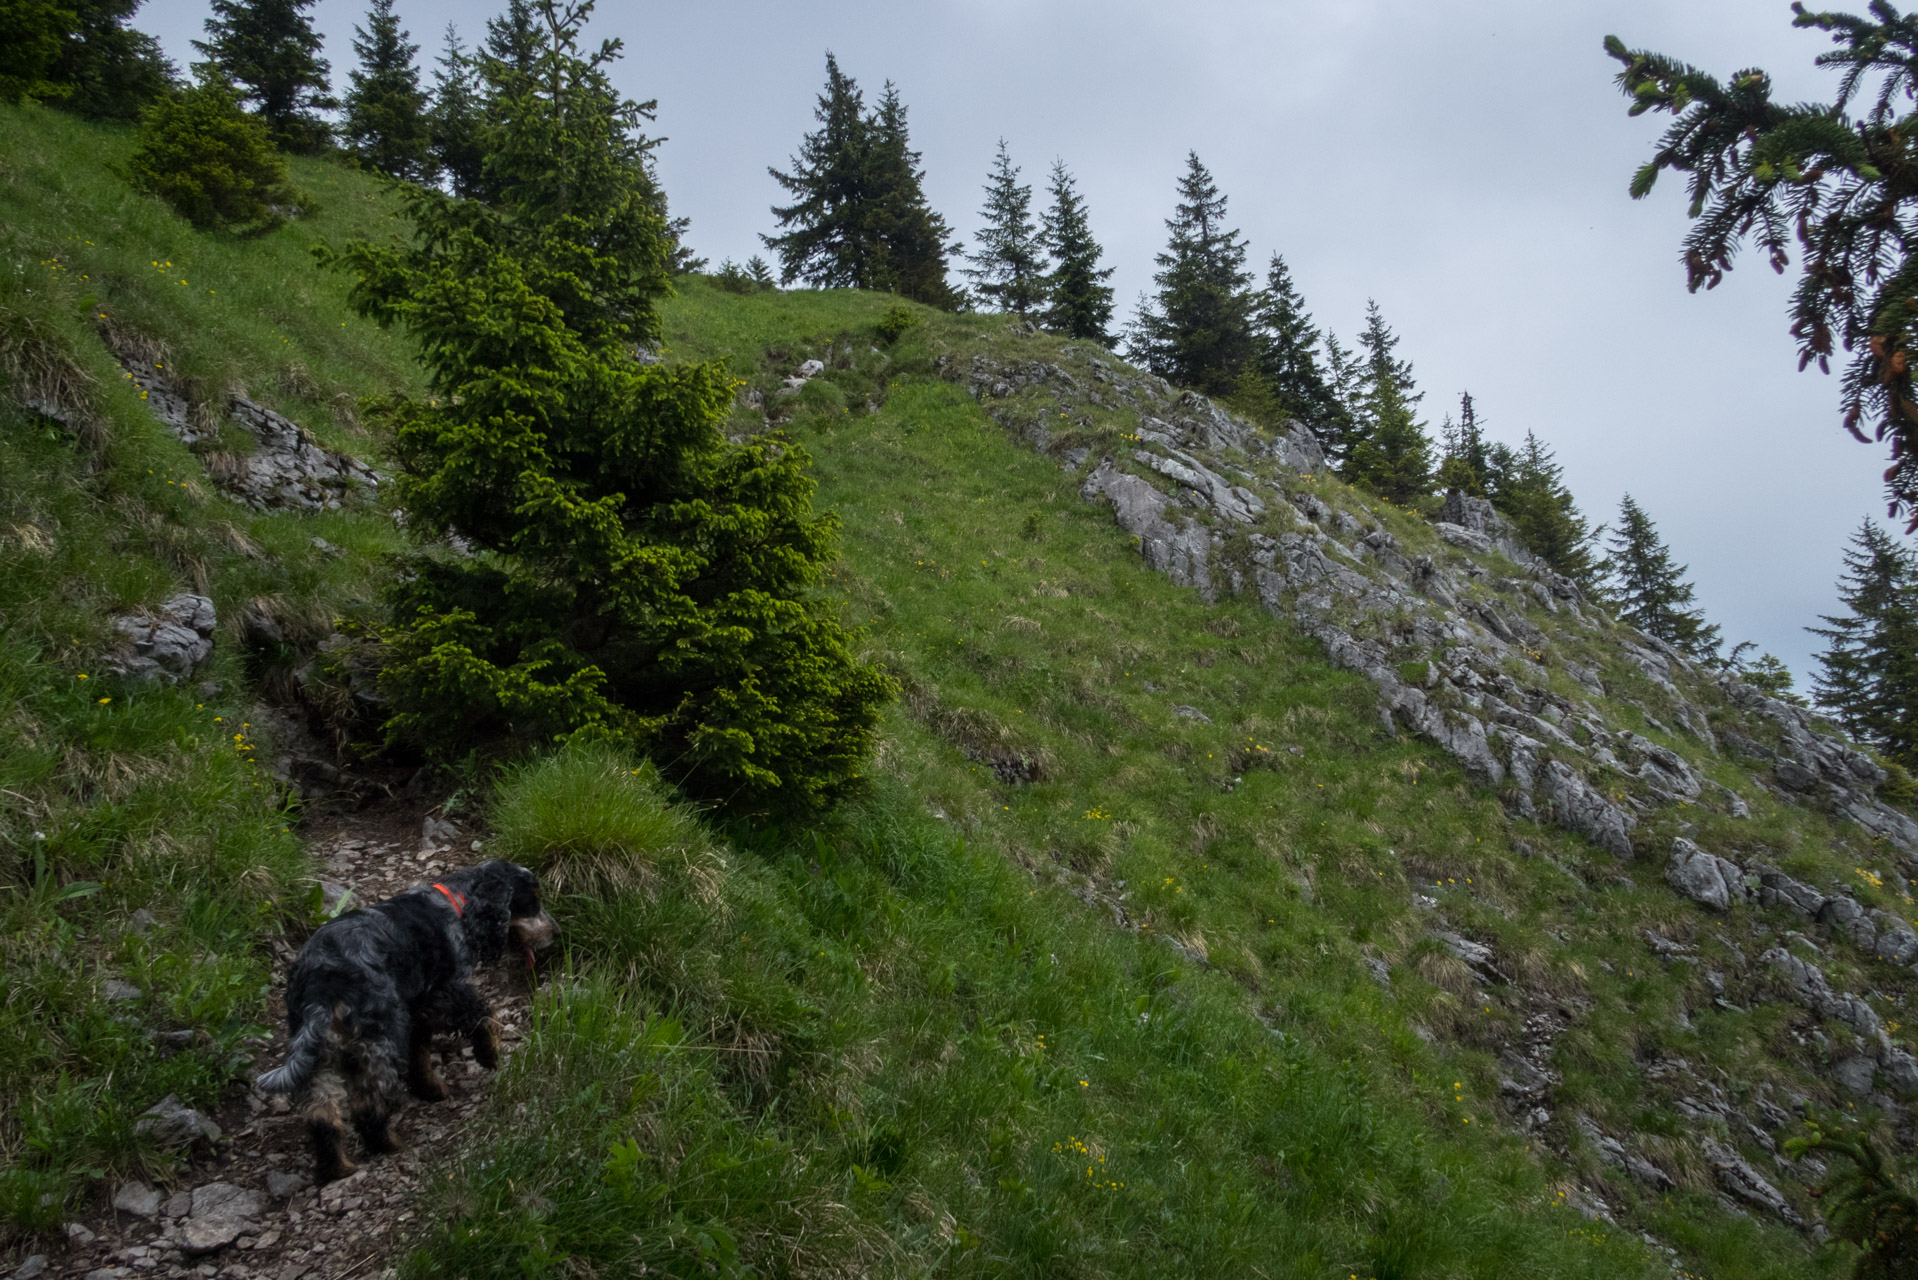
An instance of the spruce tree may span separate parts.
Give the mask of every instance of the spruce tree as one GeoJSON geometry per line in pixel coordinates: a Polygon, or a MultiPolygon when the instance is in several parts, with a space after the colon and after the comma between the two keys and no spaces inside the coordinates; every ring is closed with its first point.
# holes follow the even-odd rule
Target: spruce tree
{"type": "Polygon", "coordinates": [[[1315,427],[1321,427],[1337,419],[1340,408],[1320,366],[1317,349],[1321,338],[1293,282],[1284,260],[1275,252],[1269,263],[1265,288],[1255,295],[1252,316],[1256,354],[1255,364],[1285,412],[1315,427]]]}
{"type": "Polygon", "coordinates": [[[1440,483],[1447,488],[1456,487],[1474,496],[1485,497],[1495,488],[1489,446],[1477,414],[1476,402],[1468,390],[1461,393],[1460,416],[1456,425],[1448,424],[1444,431],[1444,463],[1441,468],[1440,483]]]}
{"type": "Polygon", "coordinates": [[[1329,463],[1336,469],[1343,468],[1358,437],[1358,419],[1362,407],[1363,365],[1352,350],[1345,347],[1328,328],[1322,336],[1326,352],[1327,381],[1336,411],[1331,421],[1314,426],[1329,463]]]}
{"type": "Polygon", "coordinates": [[[1110,349],[1118,340],[1107,331],[1112,319],[1114,291],[1107,282],[1115,270],[1098,266],[1104,250],[1093,237],[1086,203],[1077,190],[1075,180],[1062,160],[1055,160],[1050,177],[1050,205],[1042,219],[1041,241],[1053,264],[1044,285],[1049,304],[1042,321],[1048,329],[1072,338],[1092,340],[1110,349]]]}
{"type": "Polygon", "coordinates": [[[542,33],[538,27],[533,3],[529,0],[508,0],[506,12],[487,20],[487,37],[483,45],[482,56],[503,64],[511,73],[528,74],[541,53],[542,33]]]}
{"type": "Polygon", "coordinates": [[[1156,256],[1156,296],[1136,317],[1132,352],[1158,376],[1209,394],[1230,395],[1236,388],[1241,371],[1255,354],[1251,323],[1250,274],[1245,271],[1246,243],[1226,224],[1227,200],[1197,155],[1190,152],[1187,171],[1179,183],[1180,203],[1166,225],[1171,234],[1167,249],[1156,256]]]}
{"type": "Polygon", "coordinates": [[[857,83],[841,71],[833,53],[826,53],[827,82],[814,111],[821,128],[803,137],[788,174],[769,168],[770,175],[796,200],[789,205],[772,209],[784,233],[760,238],[780,258],[784,285],[800,279],[818,288],[871,288],[870,199],[868,159],[870,127],[857,83]]]}
{"type": "Polygon", "coordinates": [[[1709,659],[1717,652],[1720,628],[1705,622],[1701,611],[1691,608],[1695,589],[1682,579],[1687,568],[1673,564],[1671,555],[1646,512],[1627,493],[1621,501],[1618,525],[1608,540],[1608,556],[1597,568],[1605,576],[1608,592],[1618,603],[1622,620],[1696,658],[1709,659]]]}
{"type": "Polygon", "coordinates": [[[142,0],[69,0],[65,6],[73,19],[63,38],[61,50],[51,65],[49,79],[60,87],[60,95],[52,100],[60,108],[90,117],[126,121],[136,120],[143,108],[177,87],[178,74],[154,38],[128,26],[142,0]]]}
{"type": "Polygon", "coordinates": [[[192,42],[206,61],[195,68],[240,88],[242,100],[260,113],[277,145],[298,152],[317,152],[330,144],[331,128],[318,113],[339,105],[329,94],[329,63],[319,56],[323,42],[305,12],[316,0],[212,0],[212,14],[205,23],[208,40],[192,42]]]}
{"type": "MultiPolygon", "coordinates": [[[[1522,542],[1551,568],[1588,589],[1596,589],[1598,568],[1593,552],[1598,536],[1579,511],[1552,451],[1529,430],[1522,448],[1497,472],[1496,486],[1488,493],[1496,508],[1512,522],[1522,542]]],[[[1461,426],[1461,439],[1471,430],[1481,468],[1489,470],[1485,462],[1487,452],[1474,415],[1469,428],[1461,426]]],[[[1471,454],[1461,452],[1461,461],[1471,454]]]]}
{"type": "Polygon", "coordinates": [[[619,98],[606,72],[617,43],[581,54],[578,27],[592,7],[544,0],[535,11],[549,35],[528,69],[506,74],[488,164],[500,192],[492,204],[413,186],[403,194],[414,234],[396,243],[355,242],[341,258],[360,311],[415,338],[428,375],[428,395],[387,400],[408,524],[426,538],[458,534],[478,555],[413,554],[392,589],[392,621],[380,631],[390,736],[457,758],[477,748],[581,734],[631,743],[646,751],[692,795],[747,810],[814,811],[856,786],[891,682],[855,657],[830,602],[817,594],[836,537],[833,517],[812,512],[803,451],[771,437],[730,445],[723,432],[735,385],[724,364],[639,362],[633,351],[658,339],[670,244],[644,164],[646,107],[619,98]]]}
{"type": "Polygon", "coordinates": [[[64,88],[52,79],[53,69],[73,24],[73,11],[52,0],[10,0],[0,14],[0,70],[0,104],[12,105],[61,95],[64,88]]]}
{"type": "Polygon", "coordinates": [[[1021,170],[1011,162],[1007,141],[1002,137],[985,188],[985,203],[981,213],[984,226],[975,238],[976,249],[966,257],[971,264],[963,273],[975,282],[978,292],[1000,310],[1025,316],[1046,300],[1040,231],[1031,214],[1032,186],[1018,182],[1021,170]]]}
{"type": "Polygon", "coordinates": [[[463,198],[477,197],[483,189],[484,129],[483,87],[476,59],[468,55],[452,23],[446,29],[443,52],[438,59],[431,108],[427,120],[433,162],[454,195],[463,198]]]}
{"type": "Polygon", "coordinates": [[[1414,414],[1423,394],[1416,390],[1411,363],[1395,356],[1401,339],[1389,329],[1375,300],[1368,300],[1367,326],[1359,341],[1363,358],[1362,392],[1345,460],[1344,473],[1350,481],[1364,485],[1393,503],[1406,505],[1430,493],[1434,482],[1431,440],[1414,414]]]}
{"type": "Polygon", "coordinates": [[[777,286],[769,264],[759,255],[755,254],[750,257],[745,265],[745,270],[752,281],[760,290],[774,290],[777,286]]]}
{"type": "Polygon", "coordinates": [[[933,307],[956,310],[962,299],[948,283],[948,257],[960,251],[944,218],[931,208],[923,190],[924,171],[919,167],[920,153],[911,148],[907,111],[895,85],[888,81],[869,123],[867,171],[872,287],[933,307]]]}
{"type": "Polygon", "coordinates": [[[1918,559],[1870,520],[1865,520],[1845,553],[1845,571],[1838,588],[1845,614],[1821,617],[1827,626],[1809,629],[1829,642],[1826,650],[1815,657],[1820,669],[1814,677],[1814,695],[1855,738],[1874,745],[1906,768],[1918,767],[1918,559]]]}
{"type": "Polygon", "coordinates": [[[369,169],[398,180],[425,183],[436,177],[427,94],[422,90],[415,58],[419,48],[400,27],[393,0],[372,0],[366,28],[356,27],[353,47],[361,62],[350,74],[341,133],[347,148],[369,169]]]}

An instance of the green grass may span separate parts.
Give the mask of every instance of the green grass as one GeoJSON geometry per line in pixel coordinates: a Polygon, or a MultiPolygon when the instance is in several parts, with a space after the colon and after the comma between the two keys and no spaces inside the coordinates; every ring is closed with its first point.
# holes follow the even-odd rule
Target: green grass
{"type": "Polygon", "coordinates": [[[250,719],[257,683],[285,671],[289,653],[245,652],[238,621],[248,603],[262,601],[288,623],[294,645],[315,642],[338,613],[368,602],[384,556],[399,546],[390,520],[377,514],[263,515],[219,496],[197,457],[155,423],[101,340],[103,331],[156,352],[208,407],[241,389],[364,455],[373,445],[353,414],[354,400],[416,376],[389,337],[343,315],[341,283],[316,273],[306,250],[316,241],[385,228],[386,197],[366,179],[325,166],[301,165],[300,180],[321,197],[315,218],[260,240],[196,234],[152,199],[131,194],[108,168],[129,150],[129,135],[45,110],[0,110],[0,375],[55,400],[82,425],[76,435],[0,396],[0,912],[7,940],[0,973],[0,1221],[43,1230],[126,1171],[164,1175],[174,1160],[132,1132],[139,1113],[169,1092],[205,1108],[225,1099],[249,1067],[247,1041],[264,1017],[268,968],[263,943],[303,914],[305,865],[284,795],[267,770],[275,746],[250,719]],[[213,597],[222,621],[205,688],[124,688],[97,666],[112,640],[107,619],[187,589],[213,597]],[[139,988],[137,1001],[103,1001],[108,977],[139,988]],[[312,546],[318,536],[344,551],[334,558],[312,546]]]}
{"type": "MultiPolygon", "coordinates": [[[[415,1275],[852,1274],[1600,1277],[1668,1273],[1635,1234],[1651,1228],[1699,1275],[1820,1276],[1837,1264],[1782,1227],[1723,1213],[1692,1122],[1643,1067],[1659,1055],[1700,1062],[1742,1100],[1762,1082],[1834,1103],[1790,1045],[1800,1022],[1775,1003],[1711,1010],[1701,972],[1767,946],[1756,912],[1697,931],[1698,965],[1659,962],[1641,936],[1697,924],[1650,864],[1625,868],[1561,833],[1516,820],[1433,749],[1385,733],[1372,687],[1245,601],[1208,606],[1153,573],[1071,474],[1019,444],[938,370],[940,357],[1054,360],[1085,379],[1092,348],[932,311],[889,343],[878,330],[894,299],[853,293],[731,294],[691,277],[665,311],[666,357],[723,360],[743,384],[732,431],[760,429],[744,393],[757,390],[813,459],[820,503],[842,518],[844,555],[829,585],[869,654],[903,683],[864,798],[818,828],[729,826],[675,804],[645,763],[581,746],[505,768],[489,808],[489,849],[541,868],[565,931],[566,958],[410,1265],[415,1275]],[[1554,1108],[1566,1159],[1515,1133],[1499,1104],[1500,1054],[1522,1043],[1528,1016],[1564,1009],[1554,1108]],[[1654,1196],[1600,1162],[1570,1123],[1581,1112],[1642,1143],[1680,1185],[1654,1196]],[[1434,898],[1449,926],[1494,945],[1512,981],[1481,984],[1435,938],[1414,893],[1434,898]],[[1625,1224],[1589,1224],[1560,1201],[1579,1182],[1602,1189],[1625,1224]],[[807,357],[830,369],[790,401],[781,379],[807,357]]],[[[128,1169],[168,1170],[130,1131],[137,1112],[168,1091],[204,1106],[230,1094],[264,1003],[265,941],[304,920],[306,870],[249,715],[341,614],[369,611],[400,536],[381,514],[259,515],[218,496],[194,455],[155,425],[101,343],[135,334],[211,407],[239,388],[364,457],[380,452],[353,412],[357,398],[420,385],[403,343],[346,313],[343,281],[312,266],[311,245],[397,231],[388,196],[363,174],[296,161],[314,216],[253,240],[199,234],[112,176],[128,135],[32,109],[0,112],[0,359],[85,412],[80,437],[11,406],[0,410],[0,830],[0,915],[16,942],[0,962],[0,1214],[39,1229],[128,1169]],[[223,619],[208,692],[117,689],[92,670],[111,614],[190,586],[211,593],[223,619]],[[246,652],[237,618],[255,600],[296,624],[283,650],[246,652]],[[98,998],[107,974],[142,987],[131,1009],[98,998]],[[182,1051],[155,1036],[175,1028],[206,1032],[182,1051]]],[[[1899,903],[1856,872],[1889,865],[1812,814],[1754,793],[1751,820],[1672,811],[1647,822],[1650,845],[1695,822],[1701,842],[1899,903]]],[[[1536,612],[1558,655],[1602,667],[1645,729],[1666,703],[1603,637],[1576,637],[1536,612]]],[[[1378,519],[1412,550],[1447,556],[1422,520],[1319,477],[1319,497],[1378,519]]],[[[1120,448],[1137,420],[1117,411],[1059,420],[1054,429],[1096,451],[1120,448]]],[[[1848,989],[1908,992],[1835,948],[1820,962],[1848,989]]],[[[1746,775],[1722,758],[1699,764],[1730,786],[1746,775]]]]}

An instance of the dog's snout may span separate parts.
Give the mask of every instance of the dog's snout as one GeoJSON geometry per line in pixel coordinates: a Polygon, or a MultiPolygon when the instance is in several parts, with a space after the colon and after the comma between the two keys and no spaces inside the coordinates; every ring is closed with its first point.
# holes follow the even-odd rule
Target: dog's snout
{"type": "Polygon", "coordinates": [[[550,946],[556,939],[558,932],[557,922],[543,909],[535,916],[513,918],[510,925],[510,933],[516,946],[538,950],[542,950],[550,946]]]}

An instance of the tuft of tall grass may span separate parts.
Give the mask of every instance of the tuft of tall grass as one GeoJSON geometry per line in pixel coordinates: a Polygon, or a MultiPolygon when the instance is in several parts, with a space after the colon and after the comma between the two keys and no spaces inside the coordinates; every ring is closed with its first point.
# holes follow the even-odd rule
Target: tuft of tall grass
{"type": "Polygon", "coordinates": [[[501,783],[490,811],[494,851],[533,868],[556,891],[610,897],[627,891],[655,896],[664,877],[689,884],[699,899],[715,900],[724,877],[724,862],[691,809],[673,801],[653,766],[603,742],[577,741],[510,770],[501,783]]]}

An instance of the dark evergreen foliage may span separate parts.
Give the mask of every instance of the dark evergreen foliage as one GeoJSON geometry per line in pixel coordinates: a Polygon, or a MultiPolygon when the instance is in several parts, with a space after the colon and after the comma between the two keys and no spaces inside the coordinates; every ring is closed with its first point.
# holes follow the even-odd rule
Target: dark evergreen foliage
{"type": "Polygon", "coordinates": [[[745,269],[750,279],[762,290],[775,290],[777,285],[769,264],[757,253],[750,257],[745,265],[745,269]]]}
{"type": "Polygon", "coordinates": [[[1717,286],[1748,239],[1777,272],[1787,269],[1794,241],[1802,257],[1801,277],[1790,308],[1802,368],[1815,360],[1825,370],[1840,345],[1854,353],[1842,392],[1846,424],[1861,441],[1868,429],[1891,448],[1886,480],[1893,513],[1904,512],[1918,529],[1918,388],[1914,388],[1913,348],[1918,345],[1918,259],[1912,256],[1910,227],[1918,205],[1918,185],[1912,181],[1914,139],[1918,139],[1918,17],[1903,15],[1885,0],[1873,0],[1869,18],[1842,12],[1813,12],[1794,2],[1794,26],[1827,32],[1835,48],[1815,60],[1843,72],[1834,101],[1787,104],[1773,101],[1773,80],[1759,68],[1740,70],[1726,82],[1670,58],[1626,47],[1615,35],[1606,37],[1605,50],[1624,67],[1616,81],[1632,102],[1631,115],[1664,111],[1675,118],[1654,155],[1633,177],[1631,194],[1644,197],[1664,170],[1689,175],[1691,229],[1682,255],[1691,289],[1717,286]],[[1849,112],[1861,99],[1869,103],[1858,117],[1849,112]]]}
{"type": "Polygon", "coordinates": [[[218,81],[209,81],[154,102],[144,114],[138,147],[128,161],[128,176],[135,188],[159,196],[197,227],[256,230],[279,224],[279,208],[296,203],[297,197],[287,185],[286,159],[274,147],[262,120],[243,111],[232,88],[218,81]]]}
{"type": "Polygon", "coordinates": [[[981,215],[984,225],[974,239],[975,249],[967,257],[970,264],[963,273],[975,282],[976,292],[1000,310],[1024,316],[1046,301],[1046,282],[1039,229],[1031,214],[1032,186],[1018,182],[1021,169],[1012,163],[1006,139],[1000,138],[994,164],[985,187],[985,202],[981,215]]]}
{"type": "Polygon", "coordinates": [[[1909,1189],[1910,1173],[1895,1157],[1888,1162],[1863,1130],[1840,1123],[1827,1126],[1815,1120],[1808,1124],[1809,1134],[1787,1140],[1784,1153],[1795,1162],[1810,1154],[1846,1160],[1816,1191],[1834,1239],[1856,1249],[1849,1272],[1853,1280],[1908,1280],[1918,1273],[1918,1197],[1909,1189]]]}
{"type": "Polygon", "coordinates": [[[329,64],[320,55],[322,40],[305,12],[316,0],[212,0],[212,14],[205,23],[208,40],[192,42],[205,60],[196,70],[239,87],[242,99],[260,113],[277,145],[298,152],[317,152],[331,142],[331,128],[319,113],[339,105],[330,95],[329,64]]]}
{"type": "Polygon", "coordinates": [[[1434,482],[1431,439],[1414,415],[1422,394],[1416,390],[1411,363],[1396,358],[1400,338],[1389,329],[1376,302],[1368,299],[1367,326],[1360,339],[1363,364],[1361,396],[1345,455],[1343,471],[1347,478],[1402,506],[1431,493],[1434,482]]]}
{"type": "Polygon", "coordinates": [[[948,283],[948,258],[961,250],[943,217],[932,209],[924,193],[920,153],[911,148],[907,110],[894,84],[887,82],[871,122],[867,168],[873,287],[931,306],[949,309],[960,307],[963,298],[948,283]]]}
{"type": "Polygon", "coordinates": [[[1322,336],[1326,352],[1326,380],[1336,407],[1334,419],[1315,427],[1329,463],[1336,469],[1342,469],[1358,437],[1358,422],[1362,407],[1364,368],[1356,353],[1345,347],[1328,328],[1322,336]]]}
{"type": "Polygon", "coordinates": [[[482,56],[501,63],[512,72],[524,75],[530,72],[541,51],[542,37],[532,0],[508,0],[506,12],[487,20],[487,35],[482,47],[482,56]]]}
{"type": "Polygon", "coordinates": [[[1795,692],[1794,676],[1787,665],[1773,654],[1765,653],[1747,663],[1735,654],[1730,664],[1744,682],[1774,698],[1799,706],[1807,705],[1806,699],[1795,692]]]}
{"type": "Polygon", "coordinates": [[[1053,264],[1044,284],[1048,305],[1042,321],[1048,329],[1072,338],[1093,340],[1110,349],[1118,340],[1108,331],[1112,319],[1114,292],[1107,282],[1115,270],[1098,266],[1104,251],[1093,236],[1086,202],[1078,192],[1074,178],[1061,159],[1053,164],[1048,191],[1052,201],[1042,218],[1041,241],[1053,264]]]}
{"type": "Polygon", "coordinates": [[[392,736],[456,757],[476,747],[580,734],[614,737],[643,747],[694,796],[751,809],[817,810],[855,785],[891,682],[855,658],[830,606],[814,594],[835,543],[834,518],[812,512],[803,452],[776,437],[729,445],[722,431],[735,386],[724,364],[640,363],[633,350],[657,340],[671,244],[645,164],[647,107],[619,98],[606,73],[618,43],[582,55],[578,32],[591,4],[535,10],[552,34],[527,70],[506,69],[488,154],[495,204],[413,186],[404,196],[416,233],[402,244],[355,243],[343,256],[361,312],[415,336],[429,375],[430,398],[394,397],[385,404],[401,466],[400,501],[422,535],[459,534],[479,556],[414,555],[394,591],[392,623],[380,633],[392,736]]]}
{"type": "Polygon", "coordinates": [[[72,11],[51,0],[9,0],[0,15],[0,83],[0,103],[11,105],[58,95],[61,88],[51,79],[53,64],[58,59],[73,18],[72,11]]]}
{"type": "Polygon", "coordinates": [[[946,280],[946,256],[956,250],[945,223],[924,198],[918,152],[911,150],[906,110],[894,86],[888,83],[878,107],[868,114],[856,81],[842,73],[833,54],[827,53],[827,83],[814,112],[821,128],[804,136],[788,175],[772,168],[769,173],[795,198],[793,204],[772,209],[783,233],[761,238],[781,259],[783,284],[801,280],[821,288],[862,288],[893,292],[930,305],[952,307],[959,302],[946,280]]]}
{"type": "Polygon", "coordinates": [[[1208,394],[1229,396],[1237,389],[1240,373],[1255,354],[1251,317],[1250,275],[1245,271],[1246,243],[1226,224],[1227,200],[1195,152],[1189,153],[1187,173],[1179,180],[1180,203],[1166,225],[1171,234],[1167,249],[1157,256],[1156,296],[1139,310],[1132,336],[1132,353],[1157,375],[1208,394]]]}
{"type": "Polygon", "coordinates": [[[1487,486],[1492,483],[1493,471],[1490,447],[1478,418],[1475,401],[1469,392],[1461,393],[1460,417],[1456,425],[1448,418],[1442,430],[1444,458],[1439,475],[1441,488],[1457,488],[1473,496],[1487,497],[1487,486]]]}
{"type": "Polygon", "coordinates": [[[1698,659],[1711,659],[1719,646],[1719,627],[1705,623],[1702,612],[1688,607],[1694,600],[1694,588],[1683,580],[1687,568],[1674,564],[1653,523],[1629,493],[1622,498],[1618,525],[1607,540],[1609,554],[1598,567],[1624,621],[1698,659]]]}
{"type": "Polygon", "coordinates": [[[128,26],[142,0],[71,0],[68,10],[74,19],[64,35],[59,53],[50,67],[49,78],[61,90],[54,104],[87,117],[135,121],[146,106],[178,87],[178,73],[152,37],[128,26]]]}
{"type": "Polygon", "coordinates": [[[447,26],[443,51],[437,62],[431,108],[427,118],[433,163],[454,195],[464,198],[476,197],[483,189],[483,166],[484,90],[477,59],[466,52],[453,25],[447,26]]]}
{"type": "Polygon", "coordinates": [[[400,27],[393,0],[372,0],[365,28],[356,27],[353,47],[361,62],[350,74],[340,134],[347,148],[368,168],[399,180],[426,183],[437,175],[427,98],[415,60],[419,48],[400,27]]]}
{"type": "MultiPolygon", "coordinates": [[[[1593,552],[1600,533],[1591,527],[1580,512],[1551,450],[1529,430],[1520,450],[1502,449],[1495,467],[1478,429],[1469,394],[1464,400],[1482,469],[1489,480],[1488,496],[1497,510],[1513,523],[1523,544],[1555,571],[1594,591],[1598,585],[1598,566],[1593,552]]],[[[1461,460],[1469,461],[1470,453],[1460,453],[1461,460]]]]}
{"type": "Polygon", "coordinates": [[[1255,345],[1254,367],[1270,387],[1283,412],[1321,430],[1330,427],[1333,434],[1343,434],[1342,409],[1320,365],[1318,351],[1320,336],[1281,256],[1274,254],[1269,263],[1265,288],[1255,295],[1252,319],[1255,345]]]}
{"type": "Polygon", "coordinates": [[[1873,522],[1865,520],[1845,553],[1845,570],[1838,587],[1845,614],[1821,617],[1827,626],[1810,629],[1829,643],[1816,658],[1820,670],[1814,677],[1814,696],[1854,738],[1878,746],[1887,756],[1909,769],[1918,765],[1918,559],[1873,522]]]}

